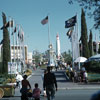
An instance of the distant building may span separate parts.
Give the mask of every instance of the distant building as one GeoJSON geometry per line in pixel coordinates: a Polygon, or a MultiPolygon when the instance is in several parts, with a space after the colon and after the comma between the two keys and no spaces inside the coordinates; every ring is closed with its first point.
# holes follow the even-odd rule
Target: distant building
{"type": "Polygon", "coordinates": [[[28,60],[27,58],[28,50],[27,45],[24,46],[24,48],[20,46],[15,46],[17,45],[13,46],[12,44],[11,49],[11,61],[18,61],[25,60],[26,64],[28,60]]]}
{"type": "Polygon", "coordinates": [[[28,52],[28,54],[27,59],[29,64],[33,63],[32,62],[32,52],[28,52]]]}

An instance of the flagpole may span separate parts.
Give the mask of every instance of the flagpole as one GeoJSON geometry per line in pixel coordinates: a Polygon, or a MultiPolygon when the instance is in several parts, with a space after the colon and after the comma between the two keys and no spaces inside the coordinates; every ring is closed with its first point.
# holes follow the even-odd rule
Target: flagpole
{"type": "Polygon", "coordinates": [[[15,31],[16,35],[16,56],[17,68],[17,73],[18,71],[18,38],[17,27],[17,23],[16,26],[16,33],[15,31]]]}
{"type": "Polygon", "coordinates": [[[49,15],[48,16],[48,40],[50,46],[50,26],[49,15]]]}
{"type": "Polygon", "coordinates": [[[14,19],[13,22],[13,57],[15,63],[15,39],[14,26],[14,19]]]}
{"type": "Polygon", "coordinates": [[[24,43],[24,32],[21,26],[21,32],[22,38],[21,42],[22,40],[22,45],[23,47],[22,48],[23,52],[22,50],[22,54],[23,58],[22,56],[23,62],[23,71],[25,68],[25,56],[24,43]]]}
{"type": "Polygon", "coordinates": [[[72,43],[71,41],[72,49],[72,68],[74,68],[74,58],[73,47],[73,33],[75,32],[73,32],[71,37],[72,43]]]}
{"type": "MultiPolygon", "coordinates": [[[[78,14],[76,12],[76,21],[77,19],[76,24],[76,28],[77,40],[78,52],[78,57],[80,57],[80,50],[79,45],[78,34],[79,30],[78,29],[78,14]]],[[[79,62],[79,71],[80,69],[80,60],[79,62]]]]}
{"type": "Polygon", "coordinates": [[[19,26],[19,34],[18,32],[19,36],[19,40],[18,38],[19,42],[19,56],[20,54],[19,58],[21,63],[21,47],[20,36],[20,24],[19,26]]]}

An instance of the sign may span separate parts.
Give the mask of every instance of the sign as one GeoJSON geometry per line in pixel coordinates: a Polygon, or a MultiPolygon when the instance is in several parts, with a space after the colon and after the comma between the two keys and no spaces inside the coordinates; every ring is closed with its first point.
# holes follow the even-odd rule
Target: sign
{"type": "Polygon", "coordinates": [[[16,74],[17,70],[17,63],[15,62],[8,62],[8,74],[16,74]]]}

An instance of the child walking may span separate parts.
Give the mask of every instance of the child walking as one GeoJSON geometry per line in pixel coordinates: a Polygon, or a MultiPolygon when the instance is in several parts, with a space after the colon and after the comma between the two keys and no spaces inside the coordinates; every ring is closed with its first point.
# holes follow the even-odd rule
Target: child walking
{"type": "Polygon", "coordinates": [[[41,92],[40,88],[38,88],[38,83],[35,83],[35,88],[33,90],[33,96],[35,100],[40,100],[40,96],[41,92]]]}

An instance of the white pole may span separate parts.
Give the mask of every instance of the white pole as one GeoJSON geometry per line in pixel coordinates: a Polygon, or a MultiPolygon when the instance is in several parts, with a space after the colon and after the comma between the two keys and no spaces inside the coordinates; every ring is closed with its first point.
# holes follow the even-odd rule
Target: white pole
{"type": "MultiPolygon", "coordinates": [[[[76,26],[77,30],[76,28],[77,39],[77,43],[78,49],[77,47],[78,52],[77,50],[78,54],[78,57],[80,57],[80,50],[79,45],[78,34],[79,30],[78,29],[78,16],[76,12],[76,17],[77,21],[76,26]]],[[[80,69],[80,60],[79,62],[79,71],[80,69]]]]}
{"type": "Polygon", "coordinates": [[[48,36],[49,46],[50,44],[50,26],[49,15],[48,17],[48,36]]]}
{"type": "Polygon", "coordinates": [[[18,32],[19,36],[19,40],[18,38],[19,42],[19,58],[21,63],[21,46],[20,35],[20,24],[19,26],[19,34],[18,32]]]}
{"type": "Polygon", "coordinates": [[[18,53],[19,55],[18,50],[18,34],[17,27],[17,23],[16,26],[16,56],[17,68],[17,73],[18,71],[18,53]]]}
{"type": "Polygon", "coordinates": [[[73,47],[73,33],[74,33],[73,31],[71,37],[72,43],[71,41],[72,49],[72,69],[74,66],[74,58],[73,47]]]}
{"type": "Polygon", "coordinates": [[[14,19],[13,22],[13,57],[15,63],[15,39],[14,26],[14,19]]]}
{"type": "Polygon", "coordinates": [[[21,30],[22,40],[22,54],[23,66],[23,70],[25,67],[25,52],[24,47],[25,49],[24,44],[24,32],[21,26],[21,30]]]}

